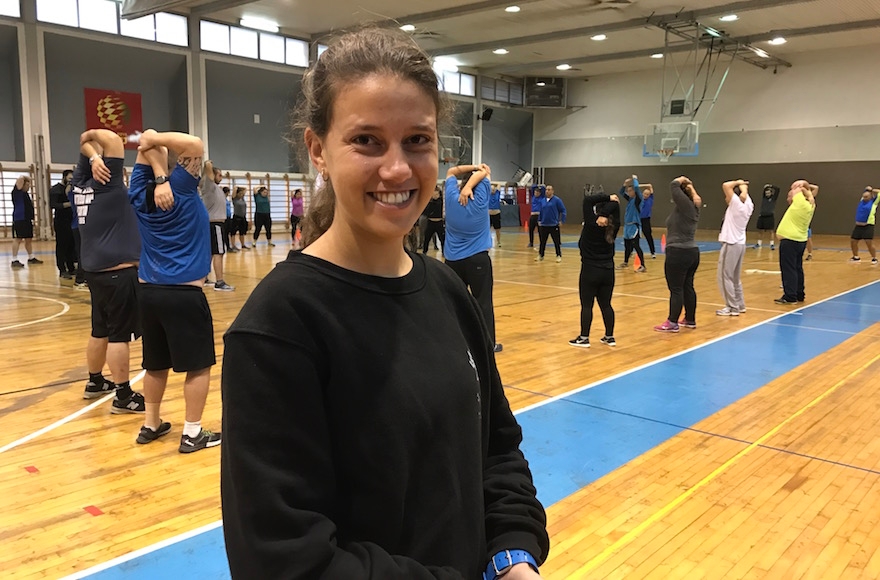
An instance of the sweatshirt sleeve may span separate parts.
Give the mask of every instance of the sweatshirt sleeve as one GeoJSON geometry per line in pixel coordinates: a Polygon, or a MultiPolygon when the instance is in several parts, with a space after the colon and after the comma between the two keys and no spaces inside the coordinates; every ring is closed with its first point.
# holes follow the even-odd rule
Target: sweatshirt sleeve
{"type": "Polygon", "coordinates": [[[391,555],[372,542],[340,542],[332,515],[340,507],[339,490],[333,465],[330,434],[323,403],[322,370],[315,364],[315,357],[306,348],[255,332],[232,330],[226,335],[222,378],[223,408],[223,437],[221,471],[221,490],[226,551],[233,579],[274,578],[313,580],[359,579],[392,580],[461,580],[461,574],[451,568],[425,566],[410,558],[391,555]]]}
{"type": "Polygon", "coordinates": [[[633,178],[633,187],[635,192],[638,199],[641,200],[643,199],[643,195],[641,191],[639,183],[637,178],[633,178]]]}
{"type": "Polygon", "coordinates": [[[59,184],[55,184],[50,190],[50,207],[55,210],[63,209],[64,204],[68,202],[66,194],[65,195],[63,185],[59,184]]]}
{"type": "Polygon", "coordinates": [[[583,202],[583,213],[585,222],[593,216],[593,207],[601,203],[610,202],[610,195],[602,193],[597,193],[585,196],[583,202]]]}
{"type": "Polygon", "coordinates": [[[549,539],[546,529],[546,514],[537,497],[528,463],[519,448],[522,441],[522,431],[511,411],[493,357],[490,352],[491,378],[490,392],[488,452],[483,474],[486,530],[488,552],[486,561],[501,550],[520,549],[528,552],[541,564],[546,560],[549,550],[549,539]]]}
{"type": "Polygon", "coordinates": [[[565,224],[567,215],[566,209],[564,204],[560,198],[556,197],[557,201],[558,208],[560,213],[560,222],[565,224]]]}
{"type": "Polygon", "coordinates": [[[696,218],[696,207],[692,199],[684,192],[682,187],[676,180],[670,183],[670,187],[672,198],[677,210],[684,215],[692,218],[696,218]]]}
{"type": "Polygon", "coordinates": [[[629,195],[626,192],[626,188],[625,186],[621,186],[619,190],[619,196],[621,196],[627,200],[629,201],[631,199],[629,195]]]}

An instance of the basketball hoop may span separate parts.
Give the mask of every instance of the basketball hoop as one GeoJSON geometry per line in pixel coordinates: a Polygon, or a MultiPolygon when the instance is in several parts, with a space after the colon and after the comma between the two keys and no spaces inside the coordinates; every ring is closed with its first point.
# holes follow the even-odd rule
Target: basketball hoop
{"type": "Polygon", "coordinates": [[[669,161],[670,156],[674,155],[675,149],[658,149],[657,153],[660,159],[660,161],[665,163],[669,161]]]}

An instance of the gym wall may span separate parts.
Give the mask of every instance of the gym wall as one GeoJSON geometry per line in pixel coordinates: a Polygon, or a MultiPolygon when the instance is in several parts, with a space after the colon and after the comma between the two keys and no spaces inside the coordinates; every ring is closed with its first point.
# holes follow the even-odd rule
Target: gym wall
{"type": "Polygon", "coordinates": [[[493,106],[494,112],[489,122],[483,121],[482,156],[482,162],[487,163],[493,170],[493,180],[501,180],[510,179],[518,169],[514,163],[528,170],[532,168],[531,160],[532,152],[533,113],[526,111],[493,106]]]}
{"type": "Polygon", "coordinates": [[[23,128],[17,28],[0,24],[0,160],[17,161],[25,161],[23,128]]]}
{"type": "MultiPolygon", "coordinates": [[[[653,222],[661,226],[669,210],[667,182],[684,173],[693,179],[705,203],[700,228],[717,229],[725,210],[719,184],[727,179],[746,178],[759,188],[769,181],[785,189],[796,178],[806,178],[821,185],[819,205],[813,224],[816,233],[850,234],[852,228],[855,206],[863,186],[880,181],[880,109],[877,105],[880,78],[870,74],[880,59],[880,45],[801,54],[791,57],[792,69],[780,69],[777,74],[736,62],[711,116],[701,126],[699,158],[672,157],[668,164],[641,155],[647,125],[659,120],[662,74],[658,72],[609,75],[569,83],[569,104],[587,106],[579,111],[538,111],[535,116],[535,165],[546,167],[546,177],[567,205],[580,208],[584,183],[602,184],[607,191],[616,191],[626,176],[636,172],[642,181],[659,184],[653,222]]],[[[777,219],[784,213],[783,204],[777,206],[777,219]]]]}
{"type": "MultiPolygon", "coordinates": [[[[188,131],[186,80],[186,60],[184,55],[138,48],[46,32],[45,38],[46,68],[51,156],[53,164],[74,164],[78,158],[80,134],[86,129],[84,98],[84,87],[140,93],[144,127],[170,131],[188,131]]],[[[134,165],[136,150],[125,150],[126,165],[134,165]]]]}
{"type": "Polygon", "coordinates": [[[308,172],[307,164],[284,139],[290,131],[290,113],[300,92],[301,75],[292,70],[285,72],[207,59],[205,64],[207,93],[208,138],[211,158],[222,168],[272,172],[308,172]],[[260,122],[255,124],[254,114],[260,115],[260,122]]]}

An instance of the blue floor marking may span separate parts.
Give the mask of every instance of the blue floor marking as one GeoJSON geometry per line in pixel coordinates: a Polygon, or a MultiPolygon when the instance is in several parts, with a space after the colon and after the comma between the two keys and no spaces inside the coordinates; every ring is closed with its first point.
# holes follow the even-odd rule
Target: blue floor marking
{"type": "MultiPolygon", "coordinates": [[[[525,432],[522,448],[529,461],[541,501],[548,507],[667,440],[695,424],[849,338],[849,334],[807,331],[804,327],[831,329],[854,334],[869,328],[880,317],[874,307],[880,303],[880,290],[875,283],[831,300],[776,319],[787,326],[765,324],[560,399],[516,415],[525,432]]],[[[169,572],[188,570],[197,578],[224,580],[229,578],[221,527],[217,528],[88,576],[98,580],[152,580],[169,572]]],[[[701,309],[696,318],[712,315],[710,309],[701,309]]],[[[735,433],[722,436],[735,440],[735,433]]]]}

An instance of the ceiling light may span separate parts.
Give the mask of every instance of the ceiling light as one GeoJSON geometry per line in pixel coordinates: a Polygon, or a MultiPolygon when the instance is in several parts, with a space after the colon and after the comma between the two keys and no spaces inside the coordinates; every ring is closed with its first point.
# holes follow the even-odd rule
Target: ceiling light
{"type": "Polygon", "coordinates": [[[770,58],[769,54],[763,50],[761,49],[756,49],[758,48],[754,49],[753,50],[757,56],[764,58],[770,58]]]}
{"type": "Polygon", "coordinates": [[[498,49],[493,50],[493,53],[497,55],[505,55],[509,53],[508,49],[500,48],[498,49]]]}
{"type": "Polygon", "coordinates": [[[781,45],[786,43],[787,41],[785,38],[781,37],[777,37],[767,42],[772,45],[781,45]]]}
{"type": "Polygon", "coordinates": [[[460,63],[456,60],[454,58],[442,56],[434,57],[433,67],[435,71],[444,72],[442,71],[451,72],[458,72],[458,67],[460,63]]]}
{"type": "Polygon", "coordinates": [[[654,53],[656,54],[652,54],[651,57],[653,59],[660,59],[664,58],[664,54],[662,53],[654,53]]]}
{"type": "Polygon", "coordinates": [[[556,66],[557,70],[564,71],[570,70],[572,68],[571,65],[567,64],[561,64],[556,66]]]}
{"type": "Polygon", "coordinates": [[[536,81],[536,86],[541,87],[547,86],[545,85],[547,84],[543,81],[538,81],[537,83],[536,81]]]}
{"type": "Polygon", "coordinates": [[[414,25],[410,24],[406,24],[401,26],[400,27],[401,30],[407,32],[413,32],[417,29],[414,25]]]}
{"type": "Polygon", "coordinates": [[[505,8],[505,11],[509,13],[516,13],[520,11],[521,10],[519,6],[512,5],[505,8]]]}
{"type": "Polygon", "coordinates": [[[240,20],[240,26],[272,33],[279,33],[279,26],[276,22],[266,19],[254,17],[245,17],[240,20]]]}
{"type": "Polygon", "coordinates": [[[593,36],[592,35],[591,40],[598,41],[602,41],[608,38],[605,34],[599,34],[597,35],[593,36]]]}
{"type": "Polygon", "coordinates": [[[738,20],[738,16],[734,14],[723,16],[719,19],[724,22],[732,22],[738,20]]]}

